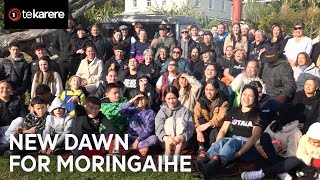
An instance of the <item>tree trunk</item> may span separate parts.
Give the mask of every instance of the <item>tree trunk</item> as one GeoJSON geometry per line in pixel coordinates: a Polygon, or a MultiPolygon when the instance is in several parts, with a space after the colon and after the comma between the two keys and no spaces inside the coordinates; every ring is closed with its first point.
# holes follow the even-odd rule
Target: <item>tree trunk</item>
{"type": "MultiPolygon", "coordinates": [[[[32,40],[47,35],[52,34],[57,30],[55,29],[31,29],[25,31],[8,34],[0,35],[0,52],[10,45],[10,43],[15,42],[20,42],[32,40]]],[[[86,11],[93,6],[104,1],[105,0],[93,0],[89,1],[85,0],[69,0],[69,6],[77,9],[74,12],[72,11],[75,9],[71,9],[68,11],[72,12],[72,14],[75,19],[82,15],[86,11]]]]}

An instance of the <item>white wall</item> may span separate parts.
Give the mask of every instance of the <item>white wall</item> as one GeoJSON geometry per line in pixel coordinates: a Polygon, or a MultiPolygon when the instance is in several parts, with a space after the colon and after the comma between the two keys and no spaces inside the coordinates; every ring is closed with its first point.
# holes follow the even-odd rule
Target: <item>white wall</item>
{"type": "MultiPolygon", "coordinates": [[[[225,1],[225,7],[224,12],[221,8],[221,4],[222,0],[204,0],[199,0],[199,7],[195,7],[200,11],[205,12],[208,16],[213,17],[217,17],[223,19],[231,19],[231,4],[232,4],[231,0],[224,0],[222,1],[225,1]],[[209,9],[209,1],[212,1],[212,5],[213,5],[211,9],[209,9]]],[[[194,7],[195,3],[196,0],[165,0],[166,2],[164,6],[163,5],[163,0],[151,0],[151,8],[153,5],[153,7],[157,6],[162,7],[166,9],[170,9],[174,5],[188,5],[192,7],[194,7]]],[[[147,7],[147,4],[148,0],[136,0],[137,4],[137,7],[133,7],[133,1],[136,1],[134,0],[125,0],[125,11],[126,13],[131,12],[148,12],[149,7],[147,7]]]]}

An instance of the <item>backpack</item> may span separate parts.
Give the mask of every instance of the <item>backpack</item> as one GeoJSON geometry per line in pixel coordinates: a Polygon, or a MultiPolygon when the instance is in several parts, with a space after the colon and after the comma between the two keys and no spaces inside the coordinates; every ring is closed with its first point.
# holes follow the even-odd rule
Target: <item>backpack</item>
{"type": "Polygon", "coordinates": [[[75,103],[72,101],[68,102],[70,99],[71,98],[74,96],[78,96],[79,100],[80,100],[81,95],[82,97],[83,92],[82,92],[78,95],[69,95],[67,94],[68,90],[65,90],[65,97],[64,99],[65,107],[68,113],[69,113],[74,110],[75,106],[75,103]]]}

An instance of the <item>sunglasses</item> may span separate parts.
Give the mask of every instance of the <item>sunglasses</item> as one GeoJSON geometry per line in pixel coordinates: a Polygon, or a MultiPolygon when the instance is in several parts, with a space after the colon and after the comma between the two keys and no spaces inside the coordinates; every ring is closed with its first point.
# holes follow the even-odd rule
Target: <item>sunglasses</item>
{"type": "Polygon", "coordinates": [[[302,30],[304,28],[300,27],[294,27],[294,30],[302,30]]]}
{"type": "Polygon", "coordinates": [[[176,64],[167,64],[170,66],[176,66],[176,64]]]}
{"type": "Polygon", "coordinates": [[[180,54],[180,52],[178,51],[173,51],[172,53],[176,54],[180,54]]]}
{"type": "Polygon", "coordinates": [[[183,31],[180,33],[185,34],[183,33],[188,33],[188,31],[183,31]]]}

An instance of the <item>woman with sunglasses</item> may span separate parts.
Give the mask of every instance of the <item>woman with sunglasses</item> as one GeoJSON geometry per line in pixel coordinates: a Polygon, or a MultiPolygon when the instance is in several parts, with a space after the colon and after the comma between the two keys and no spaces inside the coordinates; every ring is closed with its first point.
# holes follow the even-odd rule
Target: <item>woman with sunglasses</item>
{"type": "Polygon", "coordinates": [[[179,99],[178,99],[181,103],[184,106],[191,112],[193,112],[195,104],[200,95],[201,91],[202,84],[195,78],[193,76],[187,75],[189,74],[185,72],[181,72],[177,77],[177,79],[173,82],[173,86],[175,86],[179,91],[179,99]]]}
{"type": "MultiPolygon", "coordinates": [[[[185,72],[191,73],[190,65],[189,64],[186,59],[182,58],[182,51],[181,47],[177,46],[175,47],[174,47],[172,51],[172,55],[171,60],[172,60],[176,61],[178,65],[177,70],[178,74],[179,73],[183,71],[187,71],[185,72]]],[[[160,74],[162,74],[167,70],[169,61],[165,62],[161,69],[160,74]]]]}
{"type": "Polygon", "coordinates": [[[305,26],[303,22],[297,22],[294,27],[294,38],[289,39],[284,49],[284,54],[286,57],[286,58],[292,67],[296,65],[296,61],[297,55],[301,52],[305,52],[310,56],[312,49],[312,40],[308,37],[304,36],[304,28],[305,26]]]}
{"type": "Polygon", "coordinates": [[[217,136],[217,140],[209,149],[206,153],[202,152],[199,156],[197,160],[196,167],[198,174],[201,178],[206,179],[211,175],[215,173],[217,168],[225,166],[233,159],[239,159],[247,161],[252,161],[257,160],[259,156],[254,147],[256,141],[260,138],[262,130],[262,124],[260,119],[260,115],[258,96],[258,92],[257,88],[251,85],[246,85],[243,89],[241,95],[241,105],[236,108],[231,108],[227,115],[217,136]],[[228,132],[231,127],[232,132],[228,132]]]}
{"type": "Polygon", "coordinates": [[[160,96],[162,101],[164,101],[164,92],[166,88],[170,85],[172,85],[173,81],[176,79],[177,75],[177,71],[178,65],[176,61],[175,60],[171,60],[169,61],[168,62],[167,71],[162,74],[164,75],[161,75],[156,84],[156,90],[157,92],[160,96]]]}

